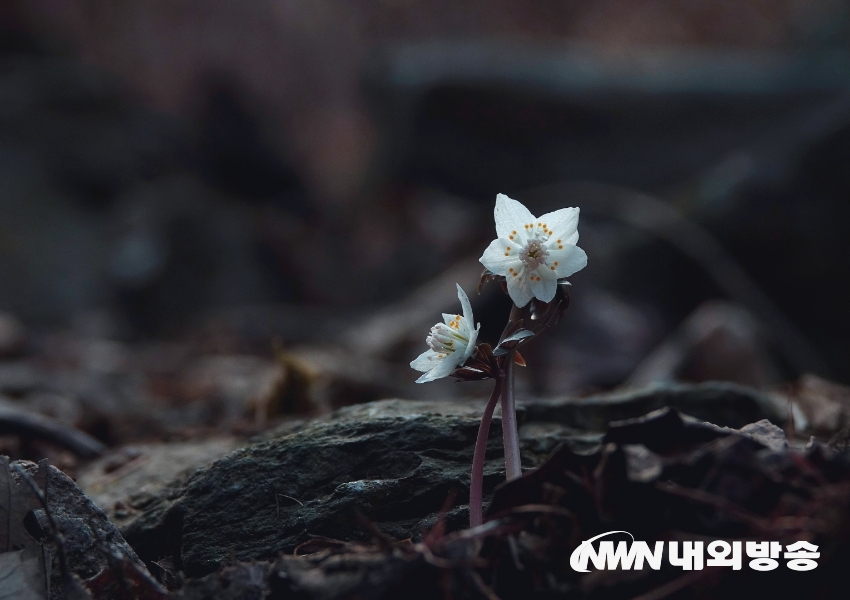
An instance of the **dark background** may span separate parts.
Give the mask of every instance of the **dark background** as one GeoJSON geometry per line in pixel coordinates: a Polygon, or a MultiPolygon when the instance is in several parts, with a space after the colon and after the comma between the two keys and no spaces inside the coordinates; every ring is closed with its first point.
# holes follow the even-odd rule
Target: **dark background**
{"type": "Polygon", "coordinates": [[[270,0],[234,1],[42,1],[5,3],[0,14],[0,306],[10,333],[9,352],[48,357],[57,340],[92,340],[125,350],[163,340],[204,345],[212,354],[272,356],[272,348],[334,347],[343,361],[375,360],[395,388],[380,382],[364,398],[391,392],[408,397],[457,393],[451,382],[415,387],[406,363],[424,349],[424,336],[441,311],[455,311],[454,281],[468,289],[486,341],[497,338],[509,305],[494,287],[474,298],[479,256],[493,235],[492,207],[499,191],[526,203],[535,214],[574,204],[582,209],[580,244],[590,255],[587,269],[573,277],[573,305],[562,324],[529,350],[521,383],[530,393],[558,395],[668,379],[724,379],[765,387],[791,382],[808,372],[849,384],[848,249],[850,174],[850,3],[840,0],[487,2],[270,0]]]}

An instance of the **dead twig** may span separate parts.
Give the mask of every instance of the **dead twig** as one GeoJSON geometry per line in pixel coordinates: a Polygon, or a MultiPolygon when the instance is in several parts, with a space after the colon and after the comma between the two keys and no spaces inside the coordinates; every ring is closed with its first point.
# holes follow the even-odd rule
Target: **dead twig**
{"type": "Polygon", "coordinates": [[[502,519],[515,515],[526,514],[535,514],[542,513],[558,515],[568,518],[576,525],[578,525],[578,519],[574,513],[568,509],[560,506],[541,504],[528,504],[507,509],[489,517],[487,521],[502,519]]]}
{"type": "Polygon", "coordinates": [[[83,458],[94,458],[104,453],[106,447],[99,441],[86,433],[72,428],[46,416],[11,406],[7,402],[0,400],[0,434],[8,434],[24,436],[40,439],[60,446],[83,458]]]}
{"type": "Polygon", "coordinates": [[[276,496],[282,497],[293,501],[297,503],[301,506],[303,507],[304,503],[293,497],[285,494],[279,493],[277,493],[276,496]]]}

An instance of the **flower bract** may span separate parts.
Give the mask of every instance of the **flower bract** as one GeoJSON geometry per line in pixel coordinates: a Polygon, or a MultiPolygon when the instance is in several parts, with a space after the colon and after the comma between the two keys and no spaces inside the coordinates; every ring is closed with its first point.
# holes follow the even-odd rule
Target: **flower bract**
{"type": "Polygon", "coordinates": [[[565,208],[536,217],[521,203],[503,194],[498,194],[494,211],[497,237],[484,252],[479,261],[492,273],[505,277],[509,294],[516,306],[523,307],[533,298],[549,303],[555,296],[558,280],[571,275],[585,267],[587,263],[587,254],[576,245],[579,238],[578,230],[579,208],[565,208]]]}
{"type": "Polygon", "coordinates": [[[458,366],[463,364],[474,352],[479,326],[475,327],[470,303],[468,297],[461,287],[457,285],[458,295],[462,308],[463,315],[442,314],[444,323],[438,323],[432,327],[426,341],[430,348],[409,364],[414,369],[425,373],[415,381],[419,383],[429,382],[450,375],[458,366]]]}

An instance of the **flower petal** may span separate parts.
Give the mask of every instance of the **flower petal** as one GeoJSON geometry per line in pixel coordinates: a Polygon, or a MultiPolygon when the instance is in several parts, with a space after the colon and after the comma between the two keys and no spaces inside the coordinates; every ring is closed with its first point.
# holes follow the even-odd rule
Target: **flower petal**
{"type": "Polygon", "coordinates": [[[509,295],[516,306],[521,307],[525,306],[531,299],[534,295],[531,291],[529,277],[525,269],[520,269],[518,276],[507,276],[506,279],[509,295]]]}
{"type": "Polygon", "coordinates": [[[514,230],[523,235],[525,225],[535,222],[535,218],[525,206],[519,202],[510,198],[503,194],[498,194],[494,213],[497,235],[502,238],[508,239],[514,230]]]}
{"type": "Polygon", "coordinates": [[[473,315],[470,302],[468,296],[458,283],[456,285],[458,292],[458,297],[462,306],[463,316],[469,324],[471,327],[473,323],[473,315]]]}
{"type": "Polygon", "coordinates": [[[541,216],[537,221],[545,223],[553,234],[552,239],[561,239],[562,243],[575,245],[579,238],[577,228],[579,217],[580,209],[575,207],[570,207],[551,212],[541,216]]]}
{"type": "Polygon", "coordinates": [[[535,298],[545,302],[550,302],[555,296],[557,285],[557,278],[554,272],[544,265],[531,274],[530,283],[530,288],[535,298]],[[535,277],[540,277],[539,282],[535,277]]]}
{"type": "Polygon", "coordinates": [[[495,274],[500,275],[507,275],[511,267],[517,270],[523,265],[518,256],[517,247],[512,246],[509,252],[509,256],[505,256],[505,248],[511,244],[500,238],[492,241],[479,260],[483,266],[495,274]]]}
{"type": "Polygon", "coordinates": [[[549,255],[547,258],[547,265],[556,267],[555,274],[557,278],[569,277],[571,275],[584,268],[587,264],[587,256],[584,250],[574,245],[564,245],[562,249],[554,248],[549,250],[549,255]]]}
{"type": "Polygon", "coordinates": [[[480,322],[475,329],[470,331],[468,336],[469,340],[468,344],[463,356],[463,360],[458,364],[463,364],[473,353],[475,349],[477,338],[480,328],[480,322]]]}
{"type": "Polygon", "coordinates": [[[410,367],[418,371],[426,372],[429,371],[435,367],[440,363],[441,359],[438,358],[438,353],[431,349],[429,349],[421,354],[410,363],[410,367]]]}
{"type": "Polygon", "coordinates": [[[423,383],[428,382],[448,376],[452,372],[456,369],[460,361],[457,359],[461,358],[454,355],[458,354],[456,353],[444,359],[432,369],[417,379],[415,383],[423,383]]]}

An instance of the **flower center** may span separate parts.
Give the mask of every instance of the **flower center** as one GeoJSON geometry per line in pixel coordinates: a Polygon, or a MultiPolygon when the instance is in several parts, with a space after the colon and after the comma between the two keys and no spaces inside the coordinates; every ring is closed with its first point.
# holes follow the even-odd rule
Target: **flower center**
{"type": "Polygon", "coordinates": [[[426,342],[432,350],[440,354],[448,354],[454,352],[460,347],[465,348],[470,340],[458,332],[461,317],[457,316],[450,324],[438,323],[431,328],[430,335],[427,337],[426,342]]]}
{"type": "Polygon", "coordinates": [[[534,270],[539,266],[544,263],[549,254],[539,239],[533,237],[526,245],[524,249],[520,252],[519,257],[525,267],[529,270],[534,270]]]}

